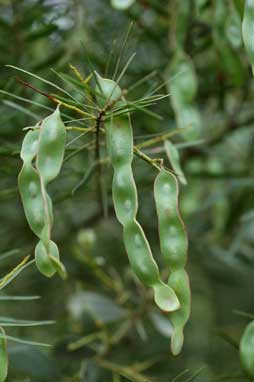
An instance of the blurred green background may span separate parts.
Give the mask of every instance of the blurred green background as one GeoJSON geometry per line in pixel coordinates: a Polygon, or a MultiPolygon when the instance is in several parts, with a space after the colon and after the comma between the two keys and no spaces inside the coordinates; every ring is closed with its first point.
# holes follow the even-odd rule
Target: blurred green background
{"type": "MultiPolygon", "coordinates": [[[[173,93],[150,109],[163,117],[159,120],[143,113],[135,112],[132,116],[135,144],[175,129],[180,123],[174,103],[174,86],[183,78],[181,86],[188,92],[188,79],[177,64],[177,52],[180,46],[195,74],[196,93],[191,102],[191,108],[198,121],[198,130],[194,139],[175,134],[172,140],[179,149],[182,167],[187,180],[187,186],[180,185],[181,211],[187,226],[190,242],[188,268],[192,291],[192,314],[185,333],[185,344],[181,355],[175,358],[169,352],[171,326],[168,317],[155,308],[150,292],[143,287],[131,272],[123,245],[121,228],[115,217],[111,197],[111,167],[103,167],[103,181],[107,198],[107,217],[103,216],[98,201],[98,190],[94,174],[73,195],[72,191],[93,163],[93,135],[82,137],[76,141],[59,177],[50,187],[55,211],[54,236],[69,274],[67,282],[58,278],[46,279],[39,274],[34,265],[23,271],[0,295],[39,295],[42,299],[33,301],[1,301],[1,319],[57,320],[54,326],[6,328],[7,335],[54,345],[50,350],[9,341],[10,371],[8,381],[50,381],[123,382],[128,381],[181,382],[245,381],[239,364],[238,345],[242,331],[254,313],[253,267],[254,263],[254,83],[241,35],[241,23],[244,0],[138,0],[125,10],[115,10],[108,0],[0,0],[0,141],[0,248],[1,276],[8,272],[27,254],[32,254],[36,239],[29,229],[24,216],[17,187],[17,176],[21,166],[19,154],[25,126],[32,126],[50,111],[12,96],[25,98],[52,108],[49,100],[16,82],[17,74],[44,92],[52,92],[50,85],[8,68],[7,64],[18,66],[65,88],[70,92],[75,91],[54,72],[71,74],[69,63],[75,65],[85,77],[89,74],[91,64],[100,73],[112,77],[130,21],[134,22],[120,65],[121,70],[133,52],[137,52],[121,82],[121,86],[128,88],[149,73],[155,73],[130,93],[130,101],[139,98],[152,88],[167,81],[160,89],[161,94],[173,93]]],[[[167,271],[160,257],[152,183],[157,172],[140,159],[134,158],[134,172],[138,188],[140,204],[139,218],[147,234],[155,256],[167,276],[167,271]]],[[[152,156],[163,157],[169,167],[162,141],[143,151],[152,156]]],[[[186,125],[193,123],[188,114],[184,121],[186,125]]],[[[78,135],[70,133],[70,141],[78,135]]]]}

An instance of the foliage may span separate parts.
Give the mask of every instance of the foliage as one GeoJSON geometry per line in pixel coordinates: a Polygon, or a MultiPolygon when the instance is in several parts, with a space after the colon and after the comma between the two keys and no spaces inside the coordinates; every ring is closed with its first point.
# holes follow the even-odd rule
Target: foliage
{"type": "Polygon", "coordinates": [[[1,57],[0,91],[1,145],[0,231],[1,293],[2,316],[0,324],[4,329],[0,340],[8,339],[9,381],[154,381],[194,381],[247,380],[241,368],[238,349],[246,325],[254,316],[252,283],[254,258],[253,102],[254,92],[251,67],[253,52],[250,35],[253,27],[251,1],[165,0],[108,1],[104,0],[1,0],[0,5],[1,57]],[[139,195],[139,219],[150,242],[155,259],[159,264],[163,279],[167,278],[168,270],[160,255],[156,210],[153,194],[153,183],[161,160],[179,176],[181,213],[186,223],[190,243],[187,269],[192,291],[192,313],[185,332],[185,344],[181,355],[174,357],[168,353],[172,328],[168,316],[155,307],[151,290],[143,287],[131,271],[123,244],[122,231],[114,212],[111,188],[112,170],[108,162],[103,132],[97,137],[93,119],[96,79],[89,74],[95,71],[118,82],[126,93],[127,105],[113,110],[118,116],[131,113],[135,144],[133,168],[139,195]],[[26,256],[33,255],[36,241],[26,222],[18,190],[17,178],[22,166],[20,158],[21,143],[26,133],[22,128],[34,126],[55,110],[57,104],[61,104],[61,114],[68,131],[68,138],[61,174],[47,187],[54,206],[54,225],[52,234],[60,249],[61,259],[69,273],[66,282],[58,277],[47,279],[36,271],[34,260],[26,256]]]}

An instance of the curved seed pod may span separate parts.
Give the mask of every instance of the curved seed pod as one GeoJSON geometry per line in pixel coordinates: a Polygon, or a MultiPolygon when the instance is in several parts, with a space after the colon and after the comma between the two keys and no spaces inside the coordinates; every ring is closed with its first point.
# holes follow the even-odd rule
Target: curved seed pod
{"type": "Polygon", "coordinates": [[[240,358],[242,367],[244,371],[251,381],[254,381],[254,321],[253,321],[249,323],[245,329],[240,341],[240,358]]]}
{"type": "Polygon", "coordinates": [[[59,253],[57,245],[52,241],[50,241],[50,246],[48,252],[47,249],[41,240],[40,240],[36,246],[35,251],[35,255],[36,265],[38,269],[44,276],[48,277],[52,277],[55,273],[56,271],[55,266],[51,258],[55,258],[59,260],[59,253]],[[50,255],[49,257],[48,253],[49,251],[50,255]]]}
{"type": "Polygon", "coordinates": [[[189,319],[191,307],[191,296],[188,275],[184,269],[180,269],[171,273],[169,277],[168,283],[174,290],[181,304],[181,308],[177,311],[170,313],[170,319],[173,326],[173,333],[171,339],[171,350],[173,355],[178,355],[181,351],[183,345],[184,339],[183,329],[189,319]]]}
{"type": "Polygon", "coordinates": [[[169,311],[175,310],[179,308],[179,303],[173,290],[170,288],[160,280],[158,266],[153,258],[149,244],[141,227],[135,220],[124,225],[123,236],[126,249],[132,269],[137,276],[145,285],[153,288],[154,292],[154,298],[156,303],[162,310],[169,311]]]}
{"type": "MultiPolygon", "coordinates": [[[[37,154],[39,137],[39,130],[29,131],[26,135],[23,142],[20,156],[24,162],[18,178],[18,183],[22,201],[26,218],[32,231],[39,237],[41,237],[45,222],[45,216],[41,188],[40,178],[38,173],[33,166],[32,163],[37,154]]],[[[53,221],[52,204],[50,198],[47,197],[48,208],[50,215],[50,220],[53,221]]]]}
{"type": "Polygon", "coordinates": [[[55,112],[44,120],[38,130],[28,132],[24,139],[21,151],[21,157],[23,161],[23,166],[19,175],[18,182],[22,201],[26,217],[30,227],[35,234],[39,237],[40,241],[37,245],[35,250],[36,264],[39,271],[50,278],[56,271],[64,278],[66,274],[65,269],[59,259],[59,253],[56,244],[50,240],[53,221],[53,214],[52,203],[45,186],[58,175],[63,161],[66,135],[65,128],[60,116],[59,107],[55,112]],[[35,162],[35,167],[32,163],[35,162]]]}
{"type": "Polygon", "coordinates": [[[183,329],[189,319],[191,306],[191,299],[189,281],[188,275],[184,269],[187,259],[188,241],[186,231],[178,209],[178,185],[176,177],[166,170],[161,170],[155,181],[154,188],[154,193],[159,225],[159,235],[161,251],[166,261],[170,268],[170,274],[168,284],[175,292],[181,305],[180,309],[170,314],[170,319],[173,326],[173,333],[171,339],[171,350],[174,355],[178,355],[181,351],[184,339],[183,329]]]}
{"type": "Polygon", "coordinates": [[[254,0],[246,0],[245,2],[244,15],[242,25],[242,29],[243,39],[245,46],[252,68],[253,74],[254,72],[254,38],[253,40],[254,32],[254,0]]]}
{"type": "MultiPolygon", "coordinates": [[[[8,372],[8,361],[7,344],[7,340],[5,337],[1,337],[0,340],[0,381],[3,382],[6,380],[8,372]]],[[[0,331],[1,335],[5,336],[5,334],[4,330],[0,327],[0,331]]]]}
{"type": "MultiPolygon", "coordinates": [[[[162,282],[160,278],[158,267],[152,255],[151,250],[142,228],[136,220],[136,216],[138,207],[137,192],[132,170],[133,148],[133,137],[131,125],[129,118],[122,122],[116,118],[105,122],[107,148],[114,171],[112,187],[113,201],[117,218],[123,226],[123,233],[125,246],[132,269],[137,276],[145,285],[153,288],[155,301],[162,310],[171,311],[179,308],[179,302],[174,291],[167,285],[162,282]]],[[[106,110],[110,102],[125,102],[120,87],[113,81],[97,76],[98,82],[98,87],[97,91],[102,93],[104,97],[99,97],[100,104],[106,110]]]]}
{"type": "Polygon", "coordinates": [[[154,193],[159,225],[159,234],[161,250],[165,260],[172,270],[184,268],[187,260],[188,241],[183,222],[180,215],[178,207],[178,185],[176,177],[171,173],[163,169],[156,178],[154,185],[154,193]]]}
{"type": "Polygon", "coordinates": [[[66,132],[65,127],[61,119],[60,114],[59,108],[57,108],[53,114],[52,114],[44,120],[40,128],[39,139],[38,151],[36,163],[36,167],[39,173],[43,179],[45,186],[58,175],[62,165],[63,160],[66,137],[66,132]]]}

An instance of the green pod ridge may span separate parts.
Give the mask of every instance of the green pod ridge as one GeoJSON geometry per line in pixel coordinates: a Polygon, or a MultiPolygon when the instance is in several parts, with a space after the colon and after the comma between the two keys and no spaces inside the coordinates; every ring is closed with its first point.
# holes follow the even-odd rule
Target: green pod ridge
{"type": "Polygon", "coordinates": [[[36,264],[39,271],[47,277],[51,277],[57,271],[61,277],[65,278],[66,274],[65,268],[59,259],[59,252],[56,244],[51,241],[51,230],[53,222],[53,209],[51,199],[46,190],[46,185],[55,178],[58,174],[62,165],[63,160],[66,136],[65,126],[61,120],[59,109],[58,107],[56,111],[44,120],[38,129],[28,132],[24,139],[21,150],[21,157],[23,161],[23,165],[18,178],[18,183],[25,215],[31,230],[37,235],[40,240],[36,247],[35,252],[36,264]]]}
{"type": "Polygon", "coordinates": [[[240,341],[240,359],[243,371],[244,371],[250,380],[250,381],[254,381],[254,321],[251,321],[246,327],[240,341]]]}
{"type": "MultiPolygon", "coordinates": [[[[149,245],[141,226],[136,220],[136,216],[138,208],[138,202],[136,186],[132,171],[133,147],[133,134],[129,117],[122,122],[117,118],[106,121],[105,125],[107,149],[114,172],[112,186],[112,190],[113,202],[117,218],[123,226],[123,237],[126,250],[132,269],[141,282],[147,286],[153,288],[155,302],[161,310],[170,311],[180,308],[178,299],[174,291],[167,285],[161,281],[158,267],[154,259],[149,245]]],[[[104,97],[99,97],[100,106],[107,108],[108,102],[125,102],[121,89],[113,80],[104,79],[97,75],[99,84],[98,85],[97,91],[102,93],[104,97]],[[103,98],[103,103],[100,102],[103,98]]]]}
{"type": "Polygon", "coordinates": [[[253,73],[254,73],[254,38],[253,40],[254,32],[254,0],[246,0],[245,3],[243,20],[242,25],[242,32],[244,44],[251,64],[253,73]]]}
{"type": "Polygon", "coordinates": [[[65,127],[61,119],[60,114],[59,108],[57,108],[53,114],[48,117],[44,119],[40,128],[39,139],[38,151],[36,163],[36,167],[38,171],[43,179],[45,186],[51,181],[56,178],[60,171],[63,161],[65,145],[66,137],[66,132],[65,127]]]}
{"type": "Polygon", "coordinates": [[[173,334],[171,340],[171,350],[173,355],[178,355],[181,351],[183,345],[184,339],[183,330],[190,317],[191,305],[191,297],[189,281],[189,277],[184,269],[182,269],[175,271],[171,272],[169,277],[168,284],[171,288],[173,288],[178,298],[181,305],[180,309],[174,312],[170,312],[170,319],[173,326],[173,334]]]}
{"type": "Polygon", "coordinates": [[[170,275],[168,280],[168,284],[175,292],[181,305],[179,310],[171,312],[170,319],[173,326],[173,333],[171,339],[171,350],[173,355],[178,355],[181,351],[184,340],[183,330],[190,316],[191,302],[190,288],[188,275],[184,269],[187,259],[188,241],[186,231],[178,207],[178,196],[179,192],[177,179],[173,174],[166,170],[162,169],[156,178],[154,185],[154,194],[159,226],[159,235],[161,250],[165,260],[170,268],[170,275]]]}
{"type": "Polygon", "coordinates": [[[0,326],[0,332],[3,337],[0,338],[0,382],[4,382],[6,380],[8,372],[8,362],[7,343],[7,339],[6,339],[4,330],[0,326]]]}

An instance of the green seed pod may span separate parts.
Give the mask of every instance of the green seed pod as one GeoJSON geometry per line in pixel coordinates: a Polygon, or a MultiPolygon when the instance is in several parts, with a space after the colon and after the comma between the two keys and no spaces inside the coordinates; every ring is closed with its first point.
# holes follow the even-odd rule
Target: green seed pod
{"type": "MultiPolygon", "coordinates": [[[[7,343],[7,339],[3,337],[1,338],[0,339],[0,381],[3,382],[6,380],[8,372],[8,362],[7,343]]],[[[1,327],[0,330],[1,335],[5,336],[5,333],[3,329],[1,327]]]]}
{"type": "Polygon", "coordinates": [[[134,220],[137,213],[137,193],[132,172],[130,167],[128,164],[121,167],[121,171],[115,171],[112,186],[113,200],[118,221],[123,225],[130,221],[130,222],[134,220]]]}
{"type": "Polygon", "coordinates": [[[28,132],[24,139],[21,151],[21,157],[23,161],[23,165],[18,179],[18,183],[25,214],[30,227],[35,234],[41,239],[37,245],[35,251],[36,264],[39,270],[49,278],[57,271],[64,279],[66,276],[66,271],[59,259],[59,253],[56,244],[50,240],[53,221],[53,214],[52,203],[45,186],[58,175],[63,161],[66,135],[65,128],[60,116],[59,107],[55,112],[45,119],[37,130],[28,132]],[[35,162],[35,167],[32,163],[35,162]]]}
{"type": "Polygon", "coordinates": [[[130,121],[127,119],[119,121],[116,117],[113,122],[107,122],[107,134],[111,144],[115,148],[111,152],[111,161],[113,166],[120,166],[124,164],[131,164],[133,157],[133,137],[131,125],[130,121]]]}
{"type": "Polygon", "coordinates": [[[160,279],[158,267],[153,258],[149,244],[140,225],[135,220],[129,223],[124,226],[123,236],[126,249],[132,269],[137,276],[145,285],[153,288],[154,292],[154,298],[157,305],[164,311],[172,311],[178,309],[180,306],[173,290],[163,283],[160,279]]]}
{"type": "MultiPolygon", "coordinates": [[[[45,222],[44,206],[42,197],[41,186],[40,178],[38,173],[33,166],[32,163],[36,155],[38,150],[38,145],[39,133],[36,129],[35,131],[29,131],[26,135],[23,142],[21,152],[21,157],[24,163],[21,171],[18,178],[18,183],[26,218],[32,231],[39,237],[41,237],[45,222]]],[[[52,207],[51,199],[47,196],[48,209],[49,211],[51,221],[53,220],[52,207]]]]}
{"type": "Polygon", "coordinates": [[[134,179],[133,177],[131,165],[133,157],[133,139],[131,126],[128,120],[121,122],[117,119],[113,119],[115,120],[105,123],[107,135],[107,146],[109,149],[112,166],[115,168],[112,188],[113,200],[117,217],[121,224],[124,224],[128,221],[133,221],[137,213],[138,205],[136,188],[134,179]]]}
{"type": "Polygon", "coordinates": [[[54,263],[53,263],[51,258],[53,257],[59,260],[59,253],[57,245],[52,241],[50,241],[50,245],[48,251],[47,250],[47,249],[41,240],[40,240],[37,245],[35,249],[35,255],[36,265],[38,269],[44,276],[48,277],[52,277],[55,273],[56,271],[54,263]]]}
{"type": "Polygon", "coordinates": [[[18,183],[22,201],[26,218],[32,231],[39,237],[41,236],[45,223],[45,219],[44,208],[41,191],[41,187],[40,180],[39,176],[36,170],[29,163],[25,163],[23,166],[18,178],[18,183]]]}
{"type": "Polygon", "coordinates": [[[22,146],[20,155],[23,162],[27,163],[31,163],[37,154],[38,150],[39,132],[38,130],[33,130],[28,131],[24,138],[22,146]]]}
{"type": "Polygon", "coordinates": [[[188,275],[184,269],[187,259],[188,241],[186,232],[178,207],[178,185],[176,177],[171,173],[165,170],[161,170],[155,181],[154,188],[154,193],[159,225],[159,235],[161,251],[166,261],[170,268],[170,274],[168,284],[175,292],[180,303],[180,309],[170,314],[170,319],[174,328],[171,340],[171,350],[174,355],[178,355],[181,351],[183,345],[184,339],[183,329],[189,319],[191,306],[191,299],[188,275]]]}
{"type": "Polygon", "coordinates": [[[188,320],[190,315],[191,305],[191,296],[190,292],[189,279],[187,274],[184,269],[180,269],[171,273],[167,284],[173,288],[178,298],[181,305],[180,309],[174,312],[170,313],[170,319],[174,329],[171,339],[171,350],[173,355],[178,355],[181,351],[183,344],[184,339],[183,330],[188,320]]]}
{"type": "Polygon", "coordinates": [[[253,74],[254,72],[254,38],[253,40],[254,32],[254,0],[246,0],[245,2],[244,15],[242,25],[242,29],[243,39],[245,46],[252,68],[253,74]]]}
{"type": "Polygon", "coordinates": [[[36,166],[43,180],[45,185],[54,179],[58,175],[62,165],[63,161],[64,152],[66,137],[66,132],[65,127],[61,119],[59,108],[57,108],[53,114],[52,114],[44,120],[40,128],[39,141],[38,153],[37,155],[36,166]]]}
{"type": "Polygon", "coordinates": [[[244,371],[250,380],[250,381],[254,381],[254,321],[253,321],[249,323],[245,329],[240,341],[240,358],[242,367],[244,371]]]}
{"type": "Polygon", "coordinates": [[[174,175],[163,169],[158,175],[155,181],[154,188],[154,193],[159,225],[159,234],[161,250],[165,260],[172,270],[184,268],[187,258],[188,242],[185,228],[178,209],[178,193],[179,193],[177,180],[174,175]]]}
{"type": "MultiPolygon", "coordinates": [[[[122,122],[117,118],[106,121],[105,125],[107,148],[114,171],[112,187],[113,200],[114,206],[118,220],[123,226],[123,236],[126,249],[132,269],[137,276],[145,285],[153,288],[155,301],[162,310],[171,311],[179,308],[179,303],[174,291],[168,286],[161,281],[157,264],[153,258],[149,244],[141,227],[136,220],[136,216],[138,207],[137,192],[132,170],[133,148],[133,135],[129,116],[122,122]]],[[[109,100],[118,104],[118,102],[125,103],[122,92],[118,85],[113,81],[98,76],[98,85],[97,92],[103,93],[104,99],[99,94],[99,101],[101,106],[106,110],[109,106],[109,100]]]]}
{"type": "Polygon", "coordinates": [[[96,71],[95,76],[96,74],[97,84],[96,90],[97,94],[97,100],[98,104],[102,109],[107,105],[110,103],[115,102],[119,105],[121,104],[121,101],[123,97],[121,88],[117,85],[117,83],[112,80],[104,78],[102,78],[96,71]]]}

